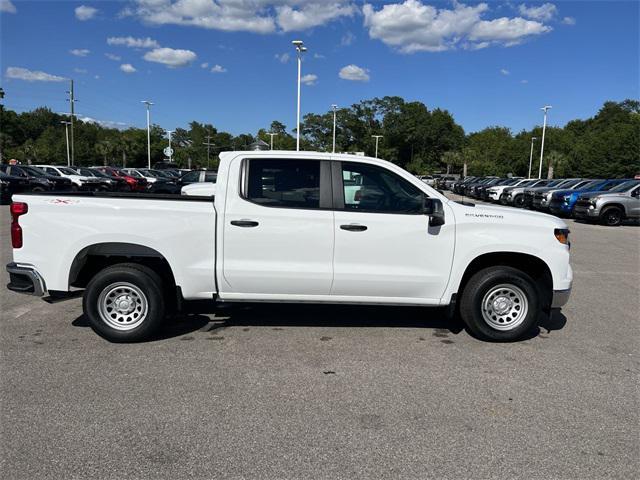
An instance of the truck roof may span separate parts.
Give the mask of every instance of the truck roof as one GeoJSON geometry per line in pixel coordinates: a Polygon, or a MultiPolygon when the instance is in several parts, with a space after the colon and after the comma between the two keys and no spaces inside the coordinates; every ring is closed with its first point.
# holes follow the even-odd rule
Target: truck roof
{"type": "Polygon", "coordinates": [[[383,159],[365,156],[357,154],[347,153],[338,153],[311,151],[274,150],[273,150],[250,150],[246,151],[226,151],[219,154],[221,160],[230,159],[240,155],[249,157],[268,158],[284,158],[288,157],[303,158],[308,158],[338,161],[357,161],[366,160],[378,162],[388,162],[383,159]]]}

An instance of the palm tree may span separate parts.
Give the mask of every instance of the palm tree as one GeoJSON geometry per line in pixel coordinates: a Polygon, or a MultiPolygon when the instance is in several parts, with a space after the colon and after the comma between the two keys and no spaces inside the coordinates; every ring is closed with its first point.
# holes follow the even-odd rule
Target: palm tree
{"type": "Polygon", "coordinates": [[[106,141],[101,141],[96,144],[95,149],[97,153],[103,157],[103,165],[107,167],[107,158],[112,152],[112,147],[110,142],[106,141]]]}

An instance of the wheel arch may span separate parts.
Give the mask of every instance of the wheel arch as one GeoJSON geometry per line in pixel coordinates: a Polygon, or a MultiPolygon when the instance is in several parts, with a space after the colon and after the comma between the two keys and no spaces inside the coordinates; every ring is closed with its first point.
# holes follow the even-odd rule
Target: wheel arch
{"type": "Polygon", "coordinates": [[[457,289],[457,296],[459,297],[471,277],[479,271],[485,268],[493,266],[507,266],[518,269],[532,277],[538,287],[543,306],[548,309],[551,304],[553,293],[553,279],[551,270],[546,262],[542,259],[534,255],[520,252],[501,251],[482,254],[474,258],[467,266],[462,276],[457,289]]]}
{"type": "Polygon", "coordinates": [[[86,246],[76,254],[69,270],[68,283],[70,287],[84,288],[95,274],[106,267],[121,263],[135,263],[147,266],[156,272],[163,280],[166,287],[175,290],[176,284],[175,278],[169,262],[161,253],[154,249],[140,244],[120,242],[103,242],[86,246]]]}
{"type": "Polygon", "coordinates": [[[608,203],[602,206],[600,210],[600,215],[601,215],[609,209],[613,207],[618,208],[622,213],[624,219],[626,216],[626,211],[624,205],[621,203],[615,202],[611,202],[613,203],[608,203]]]}

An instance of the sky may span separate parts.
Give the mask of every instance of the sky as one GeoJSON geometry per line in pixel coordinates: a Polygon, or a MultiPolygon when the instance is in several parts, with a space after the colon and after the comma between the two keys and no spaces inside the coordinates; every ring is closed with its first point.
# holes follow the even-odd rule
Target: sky
{"type": "Polygon", "coordinates": [[[78,117],[121,128],[146,126],[146,114],[141,100],[152,100],[151,121],[170,131],[195,120],[235,134],[256,132],[278,119],[290,129],[295,128],[297,64],[292,40],[303,40],[308,49],[303,56],[302,114],[327,112],[332,104],[346,107],[363,99],[393,95],[450,111],[467,133],[496,125],[510,127],[514,133],[542,123],[541,106],[552,105],[548,123],[560,126],[573,119],[593,116],[605,101],[640,98],[640,1],[469,2],[414,0],[377,1],[329,0],[212,0],[40,1],[0,0],[0,84],[5,92],[4,105],[19,112],[46,105],[56,112],[68,112],[69,79],[74,78],[78,117]]]}

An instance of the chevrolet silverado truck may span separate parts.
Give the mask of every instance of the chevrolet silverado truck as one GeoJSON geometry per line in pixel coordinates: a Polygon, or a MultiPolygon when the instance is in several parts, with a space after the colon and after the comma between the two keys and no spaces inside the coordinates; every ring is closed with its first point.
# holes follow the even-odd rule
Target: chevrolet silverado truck
{"type": "Polygon", "coordinates": [[[575,205],[573,212],[574,217],[580,219],[593,222],[598,221],[603,224],[609,226],[619,226],[625,220],[640,220],[640,180],[633,180],[631,179],[614,187],[607,191],[599,191],[587,193],[580,195],[575,205]]]}
{"type": "Polygon", "coordinates": [[[518,340],[535,326],[541,314],[567,303],[572,285],[567,224],[547,214],[454,202],[396,165],[382,160],[345,154],[281,151],[221,152],[217,181],[204,190],[208,195],[171,195],[122,193],[16,194],[11,205],[13,260],[7,267],[11,291],[62,298],[83,293],[83,309],[94,330],[108,340],[121,342],[145,340],[156,333],[167,315],[194,303],[215,306],[215,302],[292,302],[440,307],[461,318],[475,336],[496,341],[518,340]]]}

